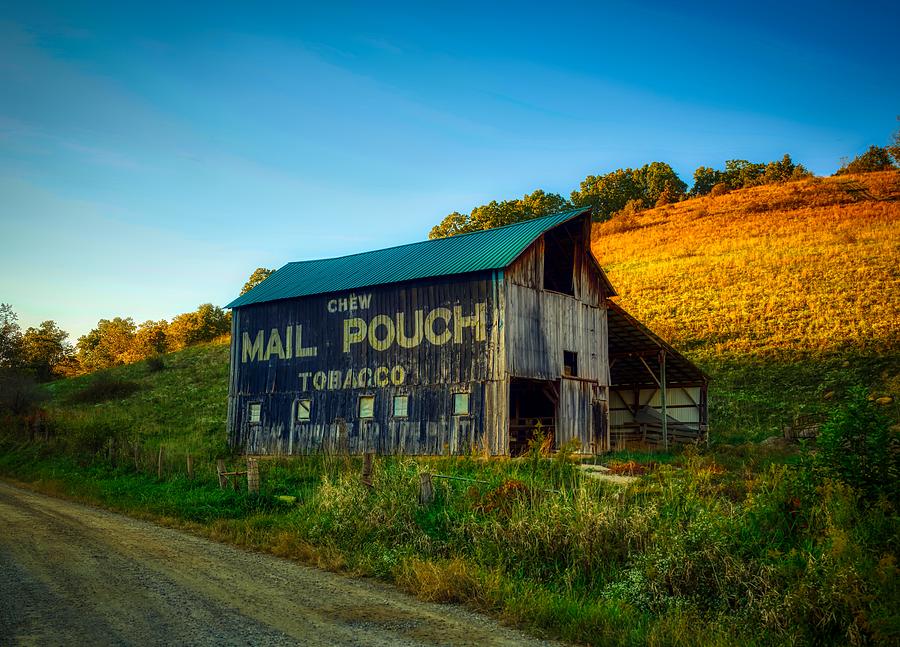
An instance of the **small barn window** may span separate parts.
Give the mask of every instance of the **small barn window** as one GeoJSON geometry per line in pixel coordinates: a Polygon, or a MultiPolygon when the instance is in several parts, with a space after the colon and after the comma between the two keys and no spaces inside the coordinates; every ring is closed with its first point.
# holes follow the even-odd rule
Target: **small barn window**
{"type": "Polygon", "coordinates": [[[563,356],[563,376],[578,376],[577,357],[577,353],[570,351],[564,351],[563,356]]]}
{"type": "Polygon", "coordinates": [[[363,395],[359,397],[358,408],[358,414],[359,418],[374,418],[374,406],[375,396],[371,395],[363,395]]]}
{"type": "Polygon", "coordinates": [[[468,415],[470,411],[470,404],[469,393],[465,392],[453,393],[453,415],[457,416],[468,415]]]}
{"type": "Polygon", "coordinates": [[[306,422],[310,420],[311,416],[311,399],[300,399],[296,401],[296,420],[300,422],[306,422]]]}
{"type": "Polygon", "coordinates": [[[261,420],[261,402],[251,402],[248,406],[248,420],[250,424],[260,424],[261,420]]]}
{"type": "Polygon", "coordinates": [[[393,399],[393,409],[392,413],[394,418],[404,418],[408,417],[409,396],[405,395],[396,395],[393,399]]]}

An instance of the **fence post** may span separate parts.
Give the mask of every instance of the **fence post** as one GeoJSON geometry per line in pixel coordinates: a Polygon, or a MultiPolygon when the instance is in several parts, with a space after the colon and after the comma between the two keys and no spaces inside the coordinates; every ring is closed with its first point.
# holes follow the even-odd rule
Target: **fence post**
{"type": "Polygon", "coordinates": [[[223,459],[217,459],[217,472],[219,483],[220,489],[225,489],[227,482],[227,478],[224,474],[226,470],[225,469],[225,464],[223,459]]]}
{"type": "Polygon", "coordinates": [[[140,470],[140,446],[139,442],[135,441],[133,448],[135,470],[139,472],[140,470]]]}
{"type": "Polygon", "coordinates": [[[194,477],[193,460],[192,454],[188,453],[186,461],[187,463],[187,471],[188,479],[192,481],[194,477]]]}
{"type": "Polygon", "coordinates": [[[247,474],[248,492],[253,493],[259,493],[259,468],[257,459],[253,458],[247,458],[247,474]]]}
{"type": "Polygon", "coordinates": [[[162,480],[163,462],[163,453],[164,451],[162,446],[159,447],[158,457],[157,474],[158,480],[162,480]]]}
{"type": "Polygon", "coordinates": [[[433,489],[431,475],[427,472],[422,472],[419,476],[420,484],[419,501],[420,505],[427,505],[431,503],[433,499],[433,489]]]}
{"type": "Polygon", "coordinates": [[[372,484],[373,463],[374,453],[366,452],[363,458],[363,463],[361,475],[361,482],[368,487],[372,487],[373,483],[372,484]]]}

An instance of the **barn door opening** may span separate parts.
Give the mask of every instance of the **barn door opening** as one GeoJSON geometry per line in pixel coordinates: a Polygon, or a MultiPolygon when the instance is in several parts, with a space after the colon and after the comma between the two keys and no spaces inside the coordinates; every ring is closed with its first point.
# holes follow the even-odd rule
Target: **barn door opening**
{"type": "Polygon", "coordinates": [[[526,451],[538,425],[546,436],[555,437],[557,408],[559,397],[558,383],[547,380],[531,380],[511,377],[510,388],[509,455],[514,456],[521,455],[526,451]]]}

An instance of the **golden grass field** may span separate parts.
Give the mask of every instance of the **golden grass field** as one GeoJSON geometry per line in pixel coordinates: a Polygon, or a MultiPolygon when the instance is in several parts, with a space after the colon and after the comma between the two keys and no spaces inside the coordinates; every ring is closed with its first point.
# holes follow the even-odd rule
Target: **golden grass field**
{"type": "Polygon", "coordinates": [[[696,359],[747,356],[787,358],[818,352],[881,353],[900,349],[900,171],[822,178],[738,190],[722,196],[693,199],[628,215],[617,214],[610,221],[593,226],[592,248],[620,295],[619,302],[650,328],[696,359]]]}

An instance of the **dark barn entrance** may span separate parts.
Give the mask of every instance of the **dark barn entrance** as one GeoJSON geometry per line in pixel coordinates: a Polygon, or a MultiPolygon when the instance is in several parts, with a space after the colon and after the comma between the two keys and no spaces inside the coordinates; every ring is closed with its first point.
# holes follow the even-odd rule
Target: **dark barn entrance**
{"type": "Polygon", "coordinates": [[[510,416],[509,426],[510,456],[521,456],[528,448],[528,443],[533,437],[535,428],[539,423],[546,436],[555,436],[557,403],[559,399],[559,391],[557,382],[542,380],[533,380],[511,377],[509,406],[510,416]]]}

